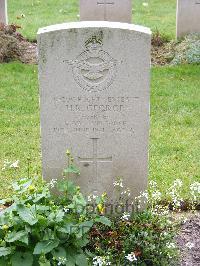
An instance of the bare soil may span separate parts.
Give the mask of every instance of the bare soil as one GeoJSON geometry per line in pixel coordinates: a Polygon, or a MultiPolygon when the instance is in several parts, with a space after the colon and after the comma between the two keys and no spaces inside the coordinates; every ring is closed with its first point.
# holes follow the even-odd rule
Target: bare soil
{"type": "Polygon", "coordinates": [[[0,24],[0,63],[6,62],[15,61],[17,60],[27,64],[36,64],[37,62],[37,45],[34,43],[29,42],[28,40],[24,38],[21,34],[17,32],[18,26],[16,25],[8,25],[0,24]]]}
{"type": "MultiPolygon", "coordinates": [[[[23,63],[30,64],[37,64],[37,44],[29,41],[25,38],[17,31],[20,27],[16,25],[8,25],[0,24],[0,63],[14,61],[18,60],[23,63]]],[[[152,65],[167,65],[173,58],[174,53],[173,50],[173,45],[166,43],[158,33],[153,36],[152,41],[152,65]]]]}
{"type": "Polygon", "coordinates": [[[181,253],[181,259],[180,266],[200,266],[200,213],[199,213],[195,215],[190,215],[187,220],[181,227],[181,229],[177,237],[176,241],[181,253]],[[189,245],[190,247],[187,246],[189,245]]]}

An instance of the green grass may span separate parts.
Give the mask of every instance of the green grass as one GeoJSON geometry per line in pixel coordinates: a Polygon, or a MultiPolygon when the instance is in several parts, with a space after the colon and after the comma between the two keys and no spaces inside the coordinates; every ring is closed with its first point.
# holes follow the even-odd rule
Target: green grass
{"type": "MultiPolygon", "coordinates": [[[[200,97],[199,82],[199,66],[185,66],[156,68],[152,69],[151,114],[150,164],[150,180],[156,180],[165,195],[166,189],[174,179],[179,178],[183,180],[184,186],[184,197],[187,198],[188,184],[200,178],[200,97]]],[[[14,161],[19,160],[19,170],[9,170],[1,171],[0,178],[0,198],[9,193],[8,186],[11,181],[19,177],[27,176],[27,158],[31,156],[31,175],[41,173],[41,166],[39,122],[39,104],[37,73],[37,67],[18,63],[0,64],[0,75],[1,79],[0,94],[0,130],[1,132],[0,167],[2,169],[4,160],[14,161]]]]}
{"type": "MultiPolygon", "coordinates": [[[[78,21],[79,19],[77,15],[79,14],[79,0],[24,0],[8,0],[9,22],[12,23],[19,24],[22,28],[21,33],[29,39],[36,39],[36,35],[38,28],[53,24],[62,23],[72,21],[78,21]],[[16,18],[19,17],[20,18],[22,14],[26,17],[19,19],[16,18]]],[[[157,0],[133,0],[133,23],[138,24],[144,25],[150,27],[153,31],[158,30],[171,38],[175,38],[175,31],[176,23],[175,25],[176,7],[176,0],[163,0],[165,1],[157,0]],[[148,7],[143,6],[143,2],[148,2],[148,7]]]]}

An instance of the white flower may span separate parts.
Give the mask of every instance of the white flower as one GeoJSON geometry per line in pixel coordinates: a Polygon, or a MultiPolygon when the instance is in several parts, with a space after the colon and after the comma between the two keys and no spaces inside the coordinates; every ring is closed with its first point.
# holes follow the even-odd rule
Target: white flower
{"type": "Polygon", "coordinates": [[[180,179],[176,179],[174,182],[173,186],[176,187],[176,186],[181,187],[183,183],[182,182],[180,179]]]}
{"type": "Polygon", "coordinates": [[[63,257],[59,257],[58,260],[58,266],[62,265],[66,265],[67,259],[63,257]]]}
{"type": "Polygon", "coordinates": [[[145,8],[146,6],[147,8],[148,4],[147,2],[143,2],[142,4],[145,8]]]}
{"type": "Polygon", "coordinates": [[[96,256],[97,257],[93,258],[93,264],[94,266],[98,266],[111,265],[111,264],[108,259],[108,257],[104,257],[96,256]]]}
{"type": "Polygon", "coordinates": [[[137,261],[137,259],[134,253],[133,252],[131,253],[124,257],[129,261],[132,262],[134,261],[137,261]]]}
{"type": "Polygon", "coordinates": [[[123,188],[123,183],[121,179],[117,181],[116,181],[113,183],[114,187],[120,186],[119,187],[123,188]]]}
{"type": "Polygon", "coordinates": [[[191,249],[195,246],[194,243],[190,242],[187,242],[185,246],[190,249],[191,249]]]}
{"type": "Polygon", "coordinates": [[[19,168],[19,164],[18,166],[19,162],[19,160],[18,160],[14,162],[10,165],[10,168],[19,168]]]}
{"type": "Polygon", "coordinates": [[[52,179],[49,184],[51,188],[54,188],[56,183],[57,183],[57,179],[52,179]]]}
{"type": "Polygon", "coordinates": [[[69,210],[67,207],[64,207],[63,210],[66,214],[69,210]]]}
{"type": "Polygon", "coordinates": [[[153,192],[152,193],[152,198],[155,200],[160,200],[161,198],[161,192],[157,191],[153,192]]]}
{"type": "Polygon", "coordinates": [[[155,181],[151,180],[150,182],[149,180],[149,185],[152,187],[156,187],[157,185],[157,183],[155,181]]]}
{"type": "Polygon", "coordinates": [[[4,160],[4,164],[2,170],[4,170],[9,167],[10,167],[11,163],[11,161],[10,163],[7,159],[5,162],[4,160]]]}
{"type": "Polygon", "coordinates": [[[176,248],[175,244],[173,243],[169,243],[169,242],[166,244],[167,248],[172,249],[176,248]]]}
{"type": "Polygon", "coordinates": [[[130,217],[130,214],[128,213],[123,213],[123,216],[122,214],[121,220],[126,221],[128,221],[130,217]]]}
{"type": "Polygon", "coordinates": [[[7,168],[16,168],[14,169],[19,168],[19,160],[18,160],[14,162],[13,163],[8,161],[7,159],[5,162],[4,160],[4,164],[2,170],[5,170],[7,168]]]}
{"type": "Polygon", "coordinates": [[[194,183],[190,185],[191,194],[192,194],[194,200],[196,201],[200,196],[200,183],[198,182],[194,182],[194,183]]]}
{"type": "Polygon", "coordinates": [[[88,198],[88,202],[90,202],[96,199],[98,197],[95,195],[89,195],[88,198]]]}

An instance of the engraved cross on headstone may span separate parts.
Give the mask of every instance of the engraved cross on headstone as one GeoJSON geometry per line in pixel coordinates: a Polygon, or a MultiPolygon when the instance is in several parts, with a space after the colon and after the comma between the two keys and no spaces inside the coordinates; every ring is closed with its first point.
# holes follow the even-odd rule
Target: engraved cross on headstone
{"type": "Polygon", "coordinates": [[[93,143],[93,156],[90,158],[84,158],[78,157],[78,158],[81,163],[85,163],[85,165],[86,167],[88,163],[92,163],[93,165],[93,177],[95,181],[98,181],[98,163],[111,162],[112,162],[112,156],[104,158],[100,157],[98,157],[98,138],[91,138],[93,143]]]}
{"type": "Polygon", "coordinates": [[[107,20],[107,7],[115,4],[113,3],[115,2],[107,0],[103,0],[101,1],[97,1],[97,5],[103,6],[102,5],[104,6],[104,20],[107,20]]]}

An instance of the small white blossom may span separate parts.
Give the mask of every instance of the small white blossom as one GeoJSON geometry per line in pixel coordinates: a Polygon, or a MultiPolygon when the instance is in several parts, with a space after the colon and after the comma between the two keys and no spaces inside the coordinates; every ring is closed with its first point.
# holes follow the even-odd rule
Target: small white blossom
{"type": "Polygon", "coordinates": [[[19,164],[18,166],[19,162],[19,160],[18,160],[14,162],[10,165],[10,168],[19,168],[19,164]]]}
{"type": "Polygon", "coordinates": [[[65,207],[64,206],[63,210],[66,214],[69,210],[69,208],[65,207]]]}
{"type": "Polygon", "coordinates": [[[175,244],[173,243],[169,243],[169,242],[166,244],[167,248],[172,249],[176,248],[175,244]]]}
{"type": "Polygon", "coordinates": [[[194,243],[190,242],[187,242],[185,246],[190,249],[191,249],[195,246],[194,243]]]}
{"type": "Polygon", "coordinates": [[[7,160],[3,162],[5,163],[4,164],[2,170],[4,170],[8,168],[15,168],[13,169],[19,168],[19,160],[18,160],[14,162],[13,163],[7,160]]]}
{"type": "Polygon", "coordinates": [[[183,183],[180,179],[176,179],[174,182],[173,186],[176,187],[176,186],[180,187],[184,184],[183,183]]]}
{"type": "Polygon", "coordinates": [[[121,220],[126,221],[128,221],[130,217],[130,214],[128,213],[123,213],[123,216],[122,214],[121,220]]]}
{"type": "Polygon", "coordinates": [[[10,163],[7,159],[6,162],[5,160],[3,166],[2,170],[4,170],[10,166],[11,165],[11,161],[10,163]]]}
{"type": "Polygon", "coordinates": [[[58,260],[58,266],[62,265],[66,265],[67,259],[63,257],[59,257],[58,260]]]}
{"type": "Polygon", "coordinates": [[[152,198],[155,200],[160,200],[161,198],[161,192],[157,191],[153,192],[152,193],[152,198]]]}
{"type": "Polygon", "coordinates": [[[116,186],[123,188],[123,186],[124,188],[123,183],[121,179],[117,181],[116,181],[113,183],[114,187],[118,187],[116,186]]]}
{"type": "Polygon", "coordinates": [[[104,257],[96,256],[97,257],[93,258],[93,266],[98,266],[111,265],[111,262],[109,262],[108,257],[104,257]]]}
{"type": "Polygon", "coordinates": [[[54,188],[56,183],[57,183],[57,179],[52,179],[49,184],[51,188],[54,188]]]}
{"type": "Polygon", "coordinates": [[[146,6],[147,8],[148,4],[147,2],[143,2],[142,4],[145,8],[146,6]]]}
{"type": "Polygon", "coordinates": [[[200,196],[200,183],[198,182],[194,182],[194,183],[190,185],[190,190],[194,200],[196,201],[200,196]]]}
{"type": "Polygon", "coordinates": [[[96,199],[98,197],[95,195],[89,195],[88,198],[88,202],[90,202],[96,199]]]}
{"type": "Polygon", "coordinates": [[[133,262],[133,261],[137,261],[137,259],[134,253],[131,253],[126,256],[125,257],[128,261],[133,262]]]}
{"type": "Polygon", "coordinates": [[[155,181],[151,180],[150,182],[149,180],[149,185],[152,187],[157,187],[157,183],[155,181]]]}

